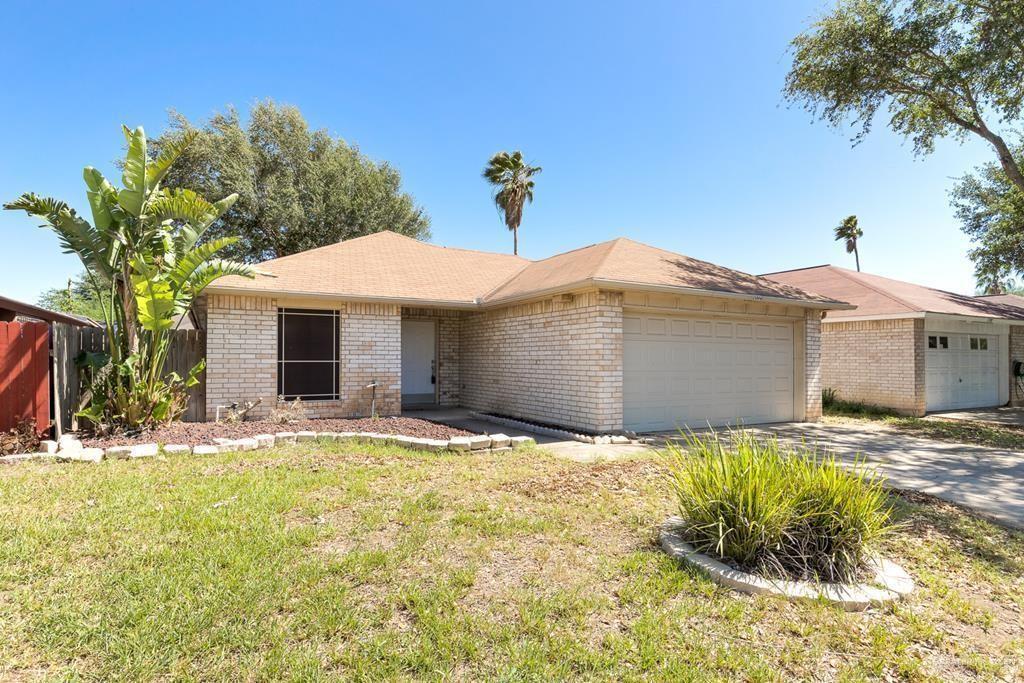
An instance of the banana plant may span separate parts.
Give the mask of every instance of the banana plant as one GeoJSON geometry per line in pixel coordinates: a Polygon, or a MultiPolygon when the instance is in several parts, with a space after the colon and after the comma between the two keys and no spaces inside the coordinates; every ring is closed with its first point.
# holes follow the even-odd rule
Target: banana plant
{"type": "Polygon", "coordinates": [[[102,303],[109,353],[100,360],[91,355],[85,375],[89,378],[89,405],[80,412],[100,430],[145,428],[179,417],[185,409],[186,389],[195,383],[205,364],[202,361],[184,378],[163,372],[172,332],[206,286],[226,275],[253,277],[259,272],[252,266],[218,257],[219,253],[237,241],[236,236],[203,241],[204,234],[238,198],[233,194],[213,204],[191,190],[162,188],[160,184],[173,164],[195,138],[196,131],[188,131],[162,148],[159,155],[150,159],[144,129],[122,127],[128,148],[122,168],[122,188],[116,188],[96,168],[86,167],[83,173],[93,222],[86,221],[64,202],[28,193],[4,205],[4,209],[25,211],[57,234],[64,252],[77,254],[85,267],[88,279],[102,303]]]}

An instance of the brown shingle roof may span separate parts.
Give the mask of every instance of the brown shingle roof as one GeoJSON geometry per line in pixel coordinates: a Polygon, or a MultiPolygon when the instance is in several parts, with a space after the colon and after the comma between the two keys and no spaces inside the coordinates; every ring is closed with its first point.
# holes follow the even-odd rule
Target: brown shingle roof
{"type": "Polygon", "coordinates": [[[301,294],[344,296],[470,304],[528,265],[528,260],[516,256],[440,247],[388,231],[384,231],[268,261],[258,265],[259,270],[270,275],[260,275],[253,279],[232,276],[218,280],[210,290],[234,289],[301,294]]]}
{"type": "Polygon", "coordinates": [[[827,320],[871,316],[893,316],[932,313],[1014,319],[1024,319],[1024,311],[982,298],[958,294],[879,276],[828,265],[767,274],[763,277],[823,295],[844,300],[856,305],[856,310],[834,310],[827,313],[827,320]]]}
{"type": "Polygon", "coordinates": [[[1020,308],[1024,308],[1024,297],[1014,294],[1000,294],[996,295],[982,295],[975,298],[983,301],[1020,308]]]}
{"type": "Polygon", "coordinates": [[[610,285],[625,284],[643,287],[668,287],[715,292],[725,294],[786,299],[832,305],[840,302],[827,297],[810,294],[797,288],[640,243],[627,238],[619,238],[533,262],[484,298],[486,303],[529,296],[534,293],[594,281],[610,285]]]}
{"type": "Polygon", "coordinates": [[[808,293],[797,288],[621,238],[571,251],[534,262],[516,256],[441,247],[385,231],[261,263],[259,269],[265,273],[254,280],[238,277],[224,278],[210,287],[211,291],[248,291],[398,300],[433,304],[468,305],[499,303],[582,286],[629,286],[704,291],[729,296],[778,299],[823,308],[844,307],[843,302],[808,293]]]}

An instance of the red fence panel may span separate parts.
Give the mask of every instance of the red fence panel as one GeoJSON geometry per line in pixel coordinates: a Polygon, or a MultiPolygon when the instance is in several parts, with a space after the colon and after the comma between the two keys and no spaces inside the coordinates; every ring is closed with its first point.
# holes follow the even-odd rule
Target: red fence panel
{"type": "Polygon", "coordinates": [[[39,322],[0,322],[0,431],[5,431],[26,420],[34,421],[38,432],[43,435],[50,427],[49,401],[49,371],[48,324],[39,322]]]}

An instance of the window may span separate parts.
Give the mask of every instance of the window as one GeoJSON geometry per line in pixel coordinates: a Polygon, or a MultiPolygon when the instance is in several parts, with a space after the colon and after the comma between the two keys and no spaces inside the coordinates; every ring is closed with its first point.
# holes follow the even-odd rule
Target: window
{"type": "Polygon", "coordinates": [[[988,351],[988,341],[987,337],[970,337],[969,345],[971,350],[975,350],[988,351]]]}
{"type": "Polygon", "coordinates": [[[969,343],[971,351],[972,350],[978,350],[979,343],[978,345],[979,341],[977,337],[970,337],[969,343]]]}
{"type": "Polygon", "coordinates": [[[291,309],[278,309],[278,394],[288,400],[297,398],[327,400],[339,398],[339,312],[335,310],[291,309]]]}
{"type": "Polygon", "coordinates": [[[940,336],[938,339],[940,349],[949,349],[948,342],[948,336],[940,336]]]}
{"type": "Polygon", "coordinates": [[[928,348],[933,349],[937,349],[937,336],[928,336],[928,348]]]}

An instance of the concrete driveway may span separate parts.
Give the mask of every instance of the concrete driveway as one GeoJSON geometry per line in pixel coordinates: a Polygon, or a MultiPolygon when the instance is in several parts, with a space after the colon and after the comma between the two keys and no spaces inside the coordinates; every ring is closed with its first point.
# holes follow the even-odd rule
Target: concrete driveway
{"type": "Polygon", "coordinates": [[[1024,453],[979,446],[936,441],[909,435],[879,424],[839,424],[835,425],[794,423],[761,427],[759,431],[777,435],[782,441],[816,443],[831,449],[847,462],[852,462],[857,454],[862,454],[869,465],[875,467],[888,478],[891,485],[920,491],[973,508],[1010,526],[1024,529],[1024,453]]]}
{"type": "MultiPolygon", "coordinates": [[[[762,433],[776,435],[782,441],[812,443],[831,449],[846,462],[852,463],[860,453],[868,466],[877,468],[894,487],[918,490],[972,508],[1009,526],[1024,529],[1024,453],[985,447],[936,441],[909,435],[878,423],[865,422],[854,424],[789,423],[751,428],[762,433]]],[[[480,433],[499,433],[533,436],[539,445],[564,458],[579,462],[592,462],[632,456],[653,450],[649,446],[627,445],[596,445],[554,439],[471,418],[463,408],[410,412],[410,416],[422,417],[480,433]]],[[[666,433],[661,435],[660,443],[678,434],[666,433]]]]}

